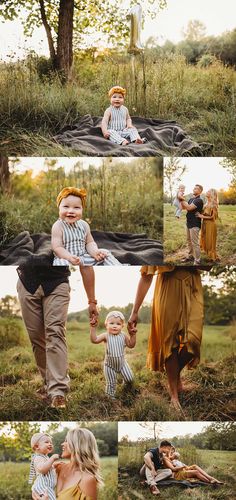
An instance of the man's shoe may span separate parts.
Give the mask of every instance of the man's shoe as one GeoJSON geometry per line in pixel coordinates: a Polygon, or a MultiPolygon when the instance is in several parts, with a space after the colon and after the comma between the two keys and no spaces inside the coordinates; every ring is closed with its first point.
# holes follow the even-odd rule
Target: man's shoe
{"type": "Polygon", "coordinates": [[[65,397],[60,395],[57,395],[53,397],[51,403],[51,408],[63,409],[66,408],[66,399],[65,397]]]}
{"type": "Polygon", "coordinates": [[[158,486],[152,485],[151,484],[150,489],[151,493],[156,496],[160,494],[160,492],[158,488],[156,487],[158,486]]]}

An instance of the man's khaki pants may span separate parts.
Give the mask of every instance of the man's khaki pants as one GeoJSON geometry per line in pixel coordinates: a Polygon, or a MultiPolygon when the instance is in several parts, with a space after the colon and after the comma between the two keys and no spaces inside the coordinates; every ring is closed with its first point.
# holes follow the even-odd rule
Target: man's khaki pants
{"type": "Polygon", "coordinates": [[[200,228],[198,227],[195,227],[191,228],[187,228],[187,240],[189,251],[189,256],[194,258],[194,264],[200,264],[200,249],[199,238],[200,228]]]}
{"type": "Polygon", "coordinates": [[[154,478],[153,476],[150,469],[147,467],[146,466],[145,471],[147,482],[147,483],[149,486],[156,485],[156,483],[164,479],[170,478],[172,476],[172,472],[171,469],[160,469],[156,471],[156,475],[154,478]]]}
{"type": "Polygon", "coordinates": [[[70,296],[68,283],[62,283],[56,287],[50,295],[46,297],[41,284],[33,295],[26,290],[20,279],[18,279],[17,288],[23,319],[32,345],[33,351],[37,365],[47,389],[48,395],[52,397],[56,395],[64,395],[69,389],[69,377],[67,373],[68,368],[67,357],[67,348],[65,334],[65,327],[70,296]]]}

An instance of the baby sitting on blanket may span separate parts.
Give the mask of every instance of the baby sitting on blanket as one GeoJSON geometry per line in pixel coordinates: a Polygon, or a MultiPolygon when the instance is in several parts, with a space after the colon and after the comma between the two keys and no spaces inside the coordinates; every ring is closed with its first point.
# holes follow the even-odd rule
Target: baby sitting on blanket
{"type": "Polygon", "coordinates": [[[132,125],[132,121],[130,117],[128,109],[124,105],[124,101],[126,90],[119,86],[115,86],[110,89],[108,93],[110,99],[111,105],[106,110],[103,117],[102,122],[102,130],[103,136],[111,141],[111,142],[122,145],[126,145],[130,143],[142,144],[146,142],[145,138],[141,138],[136,128],[132,125]]]}

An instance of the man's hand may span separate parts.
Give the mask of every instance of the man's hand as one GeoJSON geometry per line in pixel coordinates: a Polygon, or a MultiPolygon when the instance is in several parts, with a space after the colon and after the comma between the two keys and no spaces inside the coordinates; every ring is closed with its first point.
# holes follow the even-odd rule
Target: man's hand
{"type": "Polygon", "coordinates": [[[93,326],[97,326],[98,322],[98,319],[99,315],[97,307],[95,303],[90,303],[88,308],[89,314],[90,325],[93,326]]]}
{"type": "Polygon", "coordinates": [[[96,261],[100,261],[104,260],[105,256],[106,258],[108,254],[107,253],[102,251],[98,249],[94,256],[94,257],[96,261]]]}
{"type": "Polygon", "coordinates": [[[74,255],[71,255],[70,259],[68,260],[70,261],[72,265],[80,265],[81,261],[81,260],[78,256],[74,255]]]}
{"type": "Polygon", "coordinates": [[[151,469],[151,473],[154,479],[156,477],[156,473],[155,469],[151,469]]]}

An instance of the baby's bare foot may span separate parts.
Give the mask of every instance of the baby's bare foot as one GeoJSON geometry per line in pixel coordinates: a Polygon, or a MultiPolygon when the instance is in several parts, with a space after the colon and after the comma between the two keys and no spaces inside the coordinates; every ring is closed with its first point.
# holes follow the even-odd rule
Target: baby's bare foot
{"type": "Polygon", "coordinates": [[[143,143],[143,139],[142,139],[139,137],[138,137],[135,142],[137,144],[142,144],[143,143]]]}
{"type": "Polygon", "coordinates": [[[127,145],[129,142],[125,139],[122,143],[122,145],[127,145]]]}

